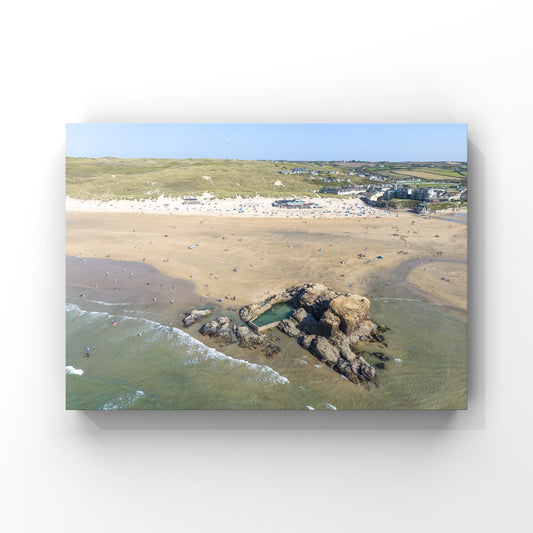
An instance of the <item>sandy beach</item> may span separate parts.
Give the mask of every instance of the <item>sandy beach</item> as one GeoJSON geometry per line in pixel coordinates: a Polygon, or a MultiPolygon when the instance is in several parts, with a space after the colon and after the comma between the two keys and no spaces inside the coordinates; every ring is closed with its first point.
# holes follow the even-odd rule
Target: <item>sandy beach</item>
{"type": "Polygon", "coordinates": [[[347,197],[337,198],[300,198],[302,200],[316,205],[318,207],[307,209],[282,209],[271,205],[279,198],[264,197],[219,199],[212,197],[208,192],[196,197],[197,203],[188,203],[182,198],[172,198],[162,196],[153,200],[114,200],[106,202],[98,200],[83,200],[66,197],[66,210],[68,211],[156,214],[203,215],[222,217],[258,217],[281,218],[338,218],[345,217],[396,216],[390,212],[370,207],[358,198],[347,197]]]}
{"type": "Polygon", "coordinates": [[[373,275],[393,268],[405,261],[417,258],[427,258],[433,263],[415,268],[409,273],[408,281],[421,289],[428,299],[466,311],[466,225],[430,217],[426,218],[405,212],[388,212],[367,207],[359,199],[339,200],[321,200],[324,206],[320,213],[304,210],[281,210],[270,207],[271,199],[229,200],[204,200],[199,204],[187,206],[163,202],[89,202],[67,199],[66,254],[79,257],[95,257],[147,263],[166,275],[192,282],[204,303],[217,303],[234,308],[263,300],[268,295],[292,285],[310,282],[322,283],[342,292],[363,292],[364,282],[373,275]],[[460,261],[452,266],[446,259],[460,261]]]}

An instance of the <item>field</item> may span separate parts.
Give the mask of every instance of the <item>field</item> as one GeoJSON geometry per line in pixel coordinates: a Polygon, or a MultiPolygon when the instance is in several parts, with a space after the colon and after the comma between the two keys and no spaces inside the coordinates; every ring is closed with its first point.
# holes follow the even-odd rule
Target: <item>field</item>
{"type": "Polygon", "coordinates": [[[444,171],[446,170],[439,171],[439,169],[428,169],[426,170],[396,170],[395,173],[404,176],[419,178],[426,180],[430,180],[434,181],[441,180],[450,181],[465,180],[466,176],[454,171],[444,171]]]}

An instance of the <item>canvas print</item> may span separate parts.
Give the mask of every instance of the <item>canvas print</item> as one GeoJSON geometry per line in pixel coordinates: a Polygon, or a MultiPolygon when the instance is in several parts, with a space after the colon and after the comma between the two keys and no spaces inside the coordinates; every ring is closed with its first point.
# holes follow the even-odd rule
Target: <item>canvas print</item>
{"type": "Polygon", "coordinates": [[[336,410],[467,409],[467,218],[468,206],[467,129],[466,124],[68,124],[66,132],[66,408],[72,410],[132,409],[137,410],[336,410]]]}

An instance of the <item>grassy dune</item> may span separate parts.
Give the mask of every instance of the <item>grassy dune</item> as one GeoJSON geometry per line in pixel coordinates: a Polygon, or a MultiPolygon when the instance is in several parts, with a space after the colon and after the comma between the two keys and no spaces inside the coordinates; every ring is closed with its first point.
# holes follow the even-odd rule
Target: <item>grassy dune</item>
{"type": "MultiPolygon", "coordinates": [[[[373,183],[367,179],[349,174],[354,170],[345,162],[287,162],[203,159],[160,159],[76,158],[67,157],[66,162],[66,192],[68,196],[83,199],[96,199],[100,200],[157,198],[162,195],[172,197],[201,194],[207,192],[220,198],[240,196],[249,197],[257,195],[277,197],[296,196],[316,196],[315,192],[324,186],[373,183]],[[317,171],[313,179],[307,174],[279,174],[296,167],[303,167],[317,171]],[[329,183],[325,180],[330,178],[341,180],[329,183]]],[[[428,167],[430,163],[418,164],[412,169],[408,163],[389,163],[378,166],[368,163],[363,168],[366,173],[377,173],[395,180],[406,179],[410,176],[420,178],[426,182],[459,183],[466,180],[466,163],[440,164],[436,167],[428,167]]]]}
{"type": "Polygon", "coordinates": [[[278,197],[290,195],[312,195],[310,191],[318,189],[325,184],[312,180],[305,174],[279,174],[278,171],[285,171],[297,167],[312,168],[323,172],[332,171],[340,171],[347,176],[348,171],[329,164],[291,163],[276,163],[268,161],[255,161],[200,159],[174,160],[168,159],[66,158],[66,195],[82,199],[130,199],[155,198],[161,195],[170,196],[177,196],[201,194],[206,191],[219,197],[267,195],[278,197]]]}

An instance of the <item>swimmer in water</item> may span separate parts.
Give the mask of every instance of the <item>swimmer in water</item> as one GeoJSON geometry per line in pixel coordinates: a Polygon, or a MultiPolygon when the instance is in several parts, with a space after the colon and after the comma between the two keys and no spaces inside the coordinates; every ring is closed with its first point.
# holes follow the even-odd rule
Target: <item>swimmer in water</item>
{"type": "Polygon", "coordinates": [[[90,355],[90,347],[87,347],[86,350],[85,357],[89,357],[90,355]]]}

